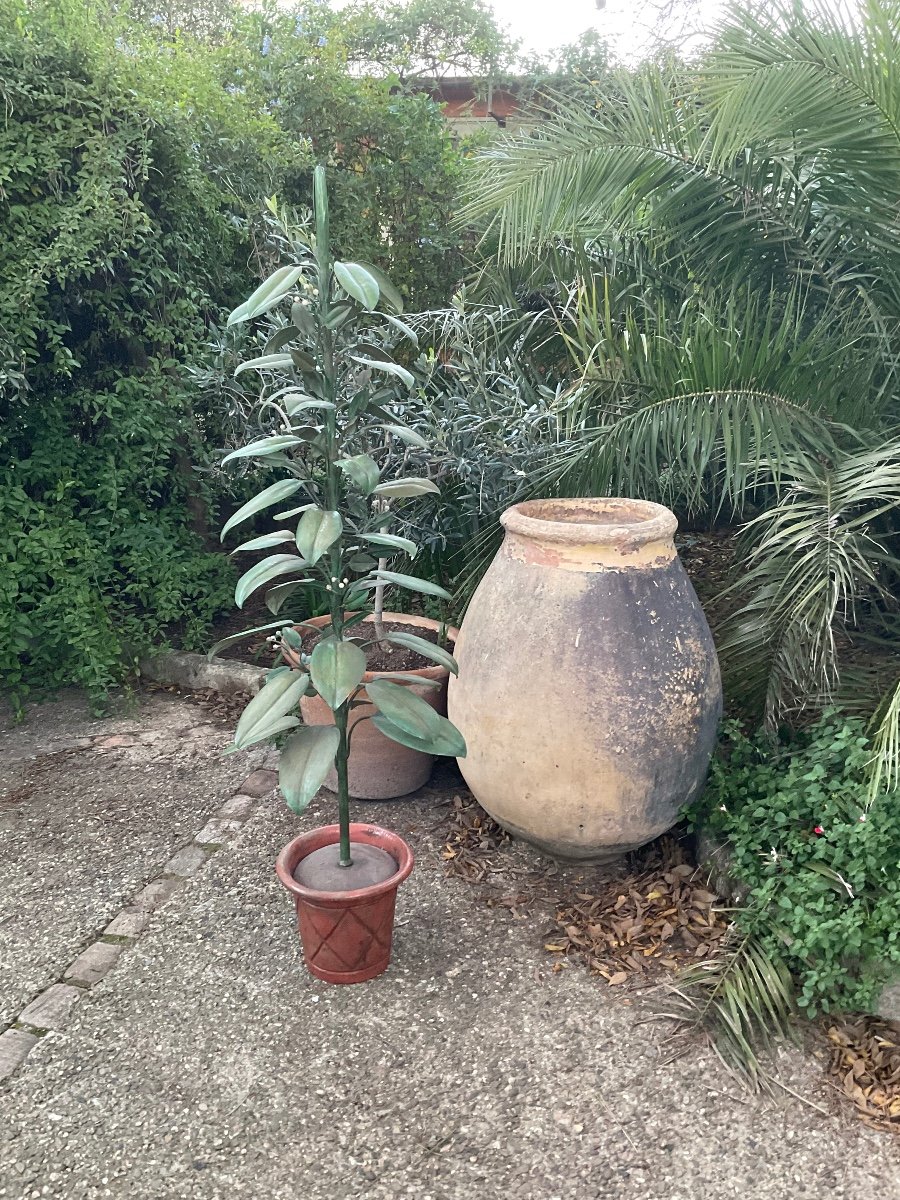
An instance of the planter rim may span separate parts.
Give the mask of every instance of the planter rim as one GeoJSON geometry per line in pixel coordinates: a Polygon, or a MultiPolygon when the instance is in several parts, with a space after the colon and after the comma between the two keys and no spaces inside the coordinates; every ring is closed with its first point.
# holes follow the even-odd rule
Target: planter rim
{"type": "MultiPolygon", "coordinates": [[[[417,626],[438,632],[444,623],[416,615],[385,612],[381,615],[383,620],[417,626]]],[[[435,681],[442,681],[449,678],[450,672],[448,668],[436,664],[430,667],[403,670],[402,674],[435,681]]],[[[301,626],[294,626],[299,632],[310,625],[322,628],[330,622],[330,616],[311,617],[301,626]]],[[[282,653],[293,667],[300,668],[300,660],[296,652],[284,646],[282,653]]],[[[379,679],[383,674],[393,674],[397,672],[366,671],[361,679],[363,684],[379,679]]],[[[459,634],[458,628],[448,625],[444,625],[447,640],[455,644],[459,634]]]]}
{"type": "Polygon", "coordinates": [[[369,901],[394,890],[410,875],[414,865],[414,856],[410,847],[399,835],[372,823],[350,822],[351,842],[373,845],[389,852],[398,864],[398,870],[388,879],[366,887],[338,892],[326,891],[310,888],[297,882],[293,877],[293,871],[301,860],[315,850],[337,844],[340,838],[340,826],[336,824],[318,827],[295,838],[282,849],[275,863],[276,873],[282,885],[297,898],[322,907],[348,907],[359,901],[369,901]]]}
{"type": "Polygon", "coordinates": [[[585,545],[603,545],[617,548],[626,543],[629,548],[655,543],[671,543],[678,525],[677,517],[664,505],[644,500],[616,497],[537,499],[513,505],[502,514],[500,520],[508,532],[531,540],[576,546],[585,545]]]}

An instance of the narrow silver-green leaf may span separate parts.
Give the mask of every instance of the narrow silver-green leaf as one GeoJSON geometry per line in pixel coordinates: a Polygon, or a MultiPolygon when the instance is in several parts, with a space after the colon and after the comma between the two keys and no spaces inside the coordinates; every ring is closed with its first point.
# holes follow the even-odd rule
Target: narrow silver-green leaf
{"type": "Polygon", "coordinates": [[[409,477],[383,482],[373,489],[374,494],[397,498],[413,497],[428,494],[440,494],[440,489],[429,479],[409,477]]]}
{"type": "Polygon", "coordinates": [[[394,315],[389,314],[385,314],[385,318],[391,325],[397,329],[417,348],[419,344],[419,340],[417,335],[411,327],[394,315]]]}
{"type": "MultiPolygon", "coordinates": [[[[279,520],[286,520],[298,515],[317,506],[312,502],[281,512],[274,514],[274,519],[279,520]]],[[[296,536],[292,533],[292,537],[296,536]]]]}
{"type": "Polygon", "coordinates": [[[258,743],[272,738],[278,734],[300,726],[301,722],[297,716],[290,715],[279,718],[270,724],[260,728],[252,735],[243,738],[241,745],[236,749],[246,749],[258,743]]]}
{"type": "Polygon", "coordinates": [[[335,277],[342,288],[365,308],[371,310],[375,308],[379,300],[380,290],[377,281],[367,269],[354,262],[335,262],[333,268],[335,277]]]}
{"type": "Polygon", "coordinates": [[[452,601],[452,596],[445,589],[434,583],[403,574],[387,570],[379,570],[374,573],[376,579],[380,579],[419,593],[437,596],[452,601]]]}
{"type": "Polygon", "coordinates": [[[235,377],[247,370],[280,370],[293,367],[293,360],[290,353],[278,353],[260,356],[242,363],[234,370],[235,377]]]}
{"type": "Polygon", "coordinates": [[[297,399],[293,400],[286,396],[284,407],[286,413],[291,417],[302,411],[309,410],[332,410],[336,407],[332,402],[308,397],[302,393],[297,393],[297,399]]]}
{"type": "Polygon", "coordinates": [[[230,315],[227,323],[229,327],[258,315],[265,311],[284,297],[299,279],[303,271],[302,267],[285,266],[277,270],[254,291],[247,301],[237,307],[230,315]]]}
{"type": "Polygon", "coordinates": [[[280,613],[287,600],[294,594],[310,584],[310,580],[304,579],[273,586],[266,594],[266,606],[274,615],[280,613]]]}
{"type": "Polygon", "coordinates": [[[359,685],[366,670],[366,658],[359,646],[352,642],[339,640],[333,637],[320,640],[316,645],[310,659],[310,671],[313,684],[325,703],[333,710],[337,709],[359,685]]]}
{"type": "Polygon", "coordinates": [[[287,542],[293,542],[295,535],[289,530],[282,530],[260,536],[243,543],[230,552],[231,556],[240,552],[263,549],[287,542]]]}
{"type": "Polygon", "coordinates": [[[221,650],[257,633],[269,631],[283,627],[286,622],[278,620],[230,635],[216,642],[208,652],[207,657],[211,659],[221,650]]]}
{"type": "Polygon", "coordinates": [[[235,602],[238,608],[242,608],[247,598],[259,587],[275,578],[288,574],[301,573],[308,565],[302,558],[295,554],[276,554],[269,556],[253,566],[241,576],[237,583],[235,591],[235,602]]]}
{"type": "Polygon", "coordinates": [[[234,741],[239,748],[243,747],[246,739],[252,738],[261,730],[271,725],[282,717],[288,715],[308,689],[310,676],[306,673],[288,672],[268,680],[243,711],[235,732],[234,741]]]}
{"type": "Polygon", "coordinates": [[[279,760],[279,785],[286,802],[296,814],[302,813],[320,788],[333,764],[340,740],[339,731],[333,726],[313,726],[304,726],[289,738],[282,749],[279,760]]]}
{"type": "Polygon", "coordinates": [[[305,560],[311,565],[315,564],[321,557],[341,536],[343,525],[340,514],[335,511],[310,508],[303,514],[297,527],[296,538],[297,547],[305,560]]]}
{"type": "Polygon", "coordinates": [[[455,675],[458,675],[458,665],[455,659],[447,650],[416,635],[399,632],[392,632],[384,637],[387,641],[413,650],[423,656],[445,667],[455,675]]]}
{"type": "Polygon", "coordinates": [[[427,449],[429,445],[426,439],[416,432],[404,426],[397,424],[389,424],[382,427],[388,432],[393,434],[398,437],[407,444],[419,448],[427,449]]]}
{"type": "Polygon", "coordinates": [[[248,444],[229,453],[222,460],[223,465],[237,458],[250,457],[262,457],[291,448],[301,443],[302,439],[293,435],[273,435],[248,444]]]}
{"type": "Polygon", "coordinates": [[[241,507],[226,523],[222,530],[220,540],[224,540],[227,533],[234,527],[264,509],[280,502],[293,494],[303,486],[300,480],[287,479],[278,481],[266,488],[241,507]]]}
{"type": "Polygon", "coordinates": [[[378,679],[383,680],[396,681],[400,684],[429,689],[440,688],[444,685],[438,680],[433,680],[403,672],[384,672],[378,671],[378,679]]]}
{"type": "Polygon", "coordinates": [[[416,543],[402,536],[380,532],[369,534],[357,534],[358,538],[371,543],[375,546],[402,551],[413,557],[418,553],[418,547],[416,543]]]}
{"type": "Polygon", "coordinates": [[[361,365],[393,375],[405,383],[407,387],[411,389],[415,386],[415,378],[407,369],[396,363],[379,361],[363,356],[351,355],[350,358],[361,365]]]}

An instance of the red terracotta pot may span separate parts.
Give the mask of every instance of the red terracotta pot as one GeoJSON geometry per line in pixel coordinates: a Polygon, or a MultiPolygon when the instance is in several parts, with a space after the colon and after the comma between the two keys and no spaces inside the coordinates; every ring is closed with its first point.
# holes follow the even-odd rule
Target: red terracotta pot
{"type": "Polygon", "coordinates": [[[311,974],[329,983],[346,984],[365,982],[383,973],[390,963],[396,894],[399,886],[413,870],[414,857],[410,847],[397,835],[373,824],[350,823],[351,843],[366,844],[385,850],[397,862],[397,872],[385,881],[352,891],[332,892],[314,890],[297,882],[292,876],[299,862],[314,851],[339,842],[339,825],[328,825],[297,837],[282,850],[276,862],[276,872],[281,882],[294,896],[300,937],[306,964],[311,974]]]}

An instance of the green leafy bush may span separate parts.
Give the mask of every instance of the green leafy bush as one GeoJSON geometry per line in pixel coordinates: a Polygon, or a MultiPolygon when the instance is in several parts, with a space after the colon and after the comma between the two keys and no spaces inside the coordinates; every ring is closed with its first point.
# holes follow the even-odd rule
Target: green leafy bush
{"type": "Polygon", "coordinates": [[[761,735],[749,739],[736,723],[729,723],[704,796],[689,813],[691,821],[727,844],[732,863],[728,872],[749,890],[735,918],[738,927],[758,940],[768,953],[785,961],[798,984],[798,1003],[811,1017],[822,1011],[870,1009],[892,964],[900,964],[900,831],[895,796],[882,794],[867,808],[867,769],[873,747],[863,722],[831,710],[813,727],[784,742],[761,735]]]}
{"type": "Polygon", "coordinates": [[[125,661],[174,624],[190,639],[227,602],[228,561],[206,549],[209,510],[216,500],[197,465],[209,460],[218,438],[214,420],[195,406],[193,385],[180,363],[198,353],[211,325],[254,276],[248,261],[252,243],[241,195],[256,196],[272,182],[266,159],[291,162],[292,144],[270,118],[224,90],[210,64],[180,45],[164,46],[122,33],[112,16],[86,0],[28,4],[11,0],[0,8],[0,92],[6,117],[0,130],[0,221],[4,234],[0,292],[0,676],[17,701],[30,689],[80,683],[97,702],[122,673],[125,661]]]}

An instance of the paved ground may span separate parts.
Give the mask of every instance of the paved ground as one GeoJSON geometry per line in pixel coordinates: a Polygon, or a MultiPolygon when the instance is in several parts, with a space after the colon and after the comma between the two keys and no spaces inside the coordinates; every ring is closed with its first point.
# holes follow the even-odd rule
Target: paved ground
{"type": "MultiPolygon", "coordinates": [[[[69,965],[143,885],[167,869],[166,878],[185,881],[134,942],[108,941],[122,956],[103,980],[79,991],[67,1025],[42,1036],[0,1089],[0,1197],[253,1198],[292,1193],[309,1200],[415,1197],[419,1200],[747,1200],[887,1197],[900,1194],[900,1157],[896,1143],[843,1116],[826,1116],[791,1100],[781,1107],[744,1096],[706,1051],[663,1066],[659,1027],[640,1024],[642,1000],[630,1005],[579,970],[549,972],[535,921],[516,922],[482,904],[468,884],[443,878],[435,826],[443,796],[433,793],[364,810],[411,837],[418,867],[400,893],[394,964],[386,976],[360,987],[332,988],[314,981],[302,969],[289,902],[274,877],[272,859],[297,830],[332,816],[323,797],[300,822],[269,794],[198,867],[177,855],[259,761],[217,758],[227,730],[186,701],[155,694],[115,720],[91,723],[76,696],[33,710],[27,725],[0,733],[0,756],[8,794],[0,802],[0,986],[5,1026],[44,988],[63,978],[69,965]],[[118,736],[135,740],[118,746],[92,740],[118,736]],[[46,758],[73,743],[74,753],[46,758]]],[[[830,1109],[818,1066],[793,1052],[782,1059],[783,1078],[797,1092],[830,1109]]]]}

